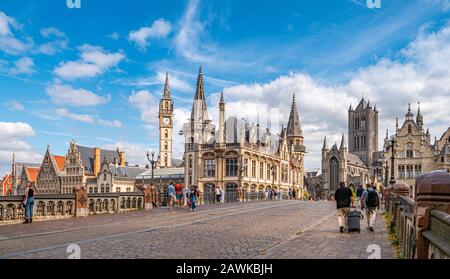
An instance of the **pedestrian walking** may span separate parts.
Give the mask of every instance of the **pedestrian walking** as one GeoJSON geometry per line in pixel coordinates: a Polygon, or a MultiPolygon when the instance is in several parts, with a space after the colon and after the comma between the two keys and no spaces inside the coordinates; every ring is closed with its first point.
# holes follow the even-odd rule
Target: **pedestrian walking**
{"type": "Polygon", "coordinates": [[[283,198],[283,194],[284,192],[282,188],[280,188],[278,195],[279,193],[279,200],[281,201],[283,198]]]}
{"type": "Polygon", "coordinates": [[[289,198],[289,200],[292,200],[293,192],[292,193],[292,188],[289,188],[288,194],[289,198]]]}
{"type": "Polygon", "coordinates": [[[297,192],[294,188],[292,192],[293,197],[294,201],[296,198],[297,192]]]}
{"type": "Polygon", "coordinates": [[[175,188],[172,182],[170,182],[168,186],[167,192],[168,202],[168,206],[171,212],[173,212],[173,210],[174,204],[176,200],[175,193],[175,188]]]}
{"type": "Polygon", "coordinates": [[[25,207],[25,220],[23,224],[33,223],[34,200],[37,192],[34,183],[28,183],[25,189],[24,200],[23,198],[23,203],[25,207]]]}
{"type": "Polygon", "coordinates": [[[269,188],[266,188],[265,191],[265,200],[269,200],[269,188]]]}
{"type": "Polygon", "coordinates": [[[221,194],[220,189],[221,188],[217,187],[216,186],[215,191],[216,202],[219,203],[221,202],[221,194]]]}
{"type": "Polygon", "coordinates": [[[183,195],[183,188],[182,184],[179,183],[181,182],[177,182],[177,184],[175,186],[175,191],[176,197],[177,207],[182,207],[183,195]]]}
{"type": "Polygon", "coordinates": [[[352,205],[352,191],[348,188],[346,186],[344,182],[340,182],[340,186],[336,191],[334,197],[337,207],[337,214],[340,231],[342,233],[344,232],[344,228],[347,227],[347,217],[349,212],[352,205]]]}
{"type": "Polygon", "coordinates": [[[190,192],[190,190],[188,186],[186,185],[183,189],[183,195],[184,203],[184,207],[188,207],[188,203],[190,192]]]}
{"type": "Polygon", "coordinates": [[[278,199],[278,191],[279,190],[275,189],[273,191],[273,199],[276,200],[278,199]]]}
{"type": "Polygon", "coordinates": [[[219,202],[224,203],[225,201],[225,192],[221,187],[220,189],[221,201],[219,202]]]}
{"type": "Polygon", "coordinates": [[[197,186],[193,185],[190,190],[189,196],[190,204],[190,210],[192,211],[196,211],[196,205],[197,199],[199,195],[198,189],[197,186]]]}
{"type": "Polygon", "coordinates": [[[363,185],[359,185],[356,193],[356,196],[359,201],[359,207],[362,208],[363,208],[362,202],[363,204],[363,202],[361,198],[364,191],[363,187],[361,186],[363,185]]]}
{"type": "Polygon", "coordinates": [[[374,223],[376,219],[377,210],[379,209],[380,203],[379,196],[374,185],[371,185],[367,190],[367,194],[365,198],[365,204],[366,214],[368,229],[369,230],[373,232],[374,230],[374,223]]]}

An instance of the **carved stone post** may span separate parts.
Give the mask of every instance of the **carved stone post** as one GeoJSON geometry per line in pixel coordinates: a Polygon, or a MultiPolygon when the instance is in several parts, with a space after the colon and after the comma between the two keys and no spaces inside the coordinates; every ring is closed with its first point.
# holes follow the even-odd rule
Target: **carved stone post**
{"type": "Polygon", "coordinates": [[[416,193],[414,213],[416,220],[415,224],[416,238],[417,243],[416,248],[415,258],[420,259],[428,259],[429,242],[422,234],[423,232],[428,230],[430,225],[430,214],[431,210],[436,209],[450,214],[450,174],[443,171],[435,171],[417,177],[416,182],[416,193]]]}
{"type": "Polygon", "coordinates": [[[88,201],[87,192],[85,187],[81,186],[77,186],[73,188],[73,190],[75,198],[75,216],[78,217],[84,217],[89,216],[88,201]]]}
{"type": "Polygon", "coordinates": [[[407,184],[403,183],[395,183],[392,187],[392,188],[391,192],[394,193],[394,198],[392,206],[393,207],[392,216],[392,222],[395,223],[396,223],[397,218],[398,198],[400,196],[402,196],[409,197],[410,189],[410,188],[407,184]]]}

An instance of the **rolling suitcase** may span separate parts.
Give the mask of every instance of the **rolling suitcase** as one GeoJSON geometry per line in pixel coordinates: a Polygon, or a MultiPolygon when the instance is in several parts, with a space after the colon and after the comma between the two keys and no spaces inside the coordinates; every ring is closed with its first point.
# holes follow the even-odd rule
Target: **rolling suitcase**
{"type": "Polygon", "coordinates": [[[350,211],[347,217],[347,228],[349,233],[352,232],[357,231],[359,234],[361,231],[360,222],[363,217],[362,212],[355,209],[355,210],[350,211]]]}

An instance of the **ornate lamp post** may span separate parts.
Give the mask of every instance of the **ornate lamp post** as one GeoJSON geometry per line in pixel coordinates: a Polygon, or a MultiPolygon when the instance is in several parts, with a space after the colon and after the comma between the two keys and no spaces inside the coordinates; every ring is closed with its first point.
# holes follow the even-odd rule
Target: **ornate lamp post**
{"type": "Polygon", "coordinates": [[[247,168],[247,166],[242,156],[242,154],[240,160],[239,175],[240,187],[240,191],[242,194],[242,201],[244,201],[244,189],[242,181],[244,171],[245,172],[247,168]]]}
{"type": "Polygon", "coordinates": [[[160,158],[159,154],[157,160],[154,159],[155,155],[155,152],[153,151],[150,153],[148,150],[146,154],[147,156],[147,158],[151,165],[151,171],[152,169],[151,176],[151,180],[153,183],[154,175],[154,170],[156,167],[156,163],[160,158]],[[151,158],[150,160],[150,156],[151,154],[151,158]]]}
{"type": "Polygon", "coordinates": [[[391,143],[391,147],[390,145],[392,151],[391,160],[391,174],[390,183],[391,185],[395,184],[395,172],[394,174],[395,168],[395,148],[396,140],[395,136],[391,136],[390,143],[391,143]]]}

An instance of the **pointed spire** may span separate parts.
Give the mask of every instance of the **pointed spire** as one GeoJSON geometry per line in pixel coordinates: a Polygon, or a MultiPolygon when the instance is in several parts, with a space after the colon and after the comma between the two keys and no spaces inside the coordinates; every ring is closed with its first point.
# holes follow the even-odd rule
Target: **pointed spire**
{"type": "Polygon", "coordinates": [[[294,92],[291,108],[288,124],[287,129],[287,135],[290,136],[300,136],[302,135],[302,131],[300,123],[300,120],[296,104],[295,94],[294,92]]]}
{"type": "Polygon", "coordinates": [[[418,116],[421,115],[420,102],[419,100],[418,105],[418,116]]]}
{"type": "Polygon", "coordinates": [[[170,99],[170,94],[169,79],[168,72],[166,72],[166,76],[165,83],[163,99],[170,99]]]}
{"type": "Polygon", "coordinates": [[[328,150],[327,139],[325,135],[324,140],[323,146],[322,150],[328,150]]]}
{"type": "Polygon", "coordinates": [[[340,149],[347,149],[346,143],[345,140],[345,136],[343,133],[340,147],[340,149]]]}
{"type": "Polygon", "coordinates": [[[407,120],[412,120],[413,116],[413,114],[411,110],[411,103],[409,103],[408,106],[408,111],[406,115],[405,115],[407,120]]]}
{"type": "Polygon", "coordinates": [[[350,103],[349,112],[352,111],[353,111],[352,103],[351,105],[350,103]]]}
{"type": "Polygon", "coordinates": [[[225,103],[224,98],[224,94],[222,90],[221,94],[220,103],[225,103]]]}
{"type": "Polygon", "coordinates": [[[386,139],[389,139],[389,129],[386,129],[386,139]]]}
{"type": "Polygon", "coordinates": [[[399,120],[397,116],[396,121],[396,131],[400,130],[399,129],[399,120]]]}
{"type": "Polygon", "coordinates": [[[202,71],[202,67],[200,66],[197,80],[197,84],[195,96],[195,100],[205,100],[204,83],[203,75],[202,71]]]}

